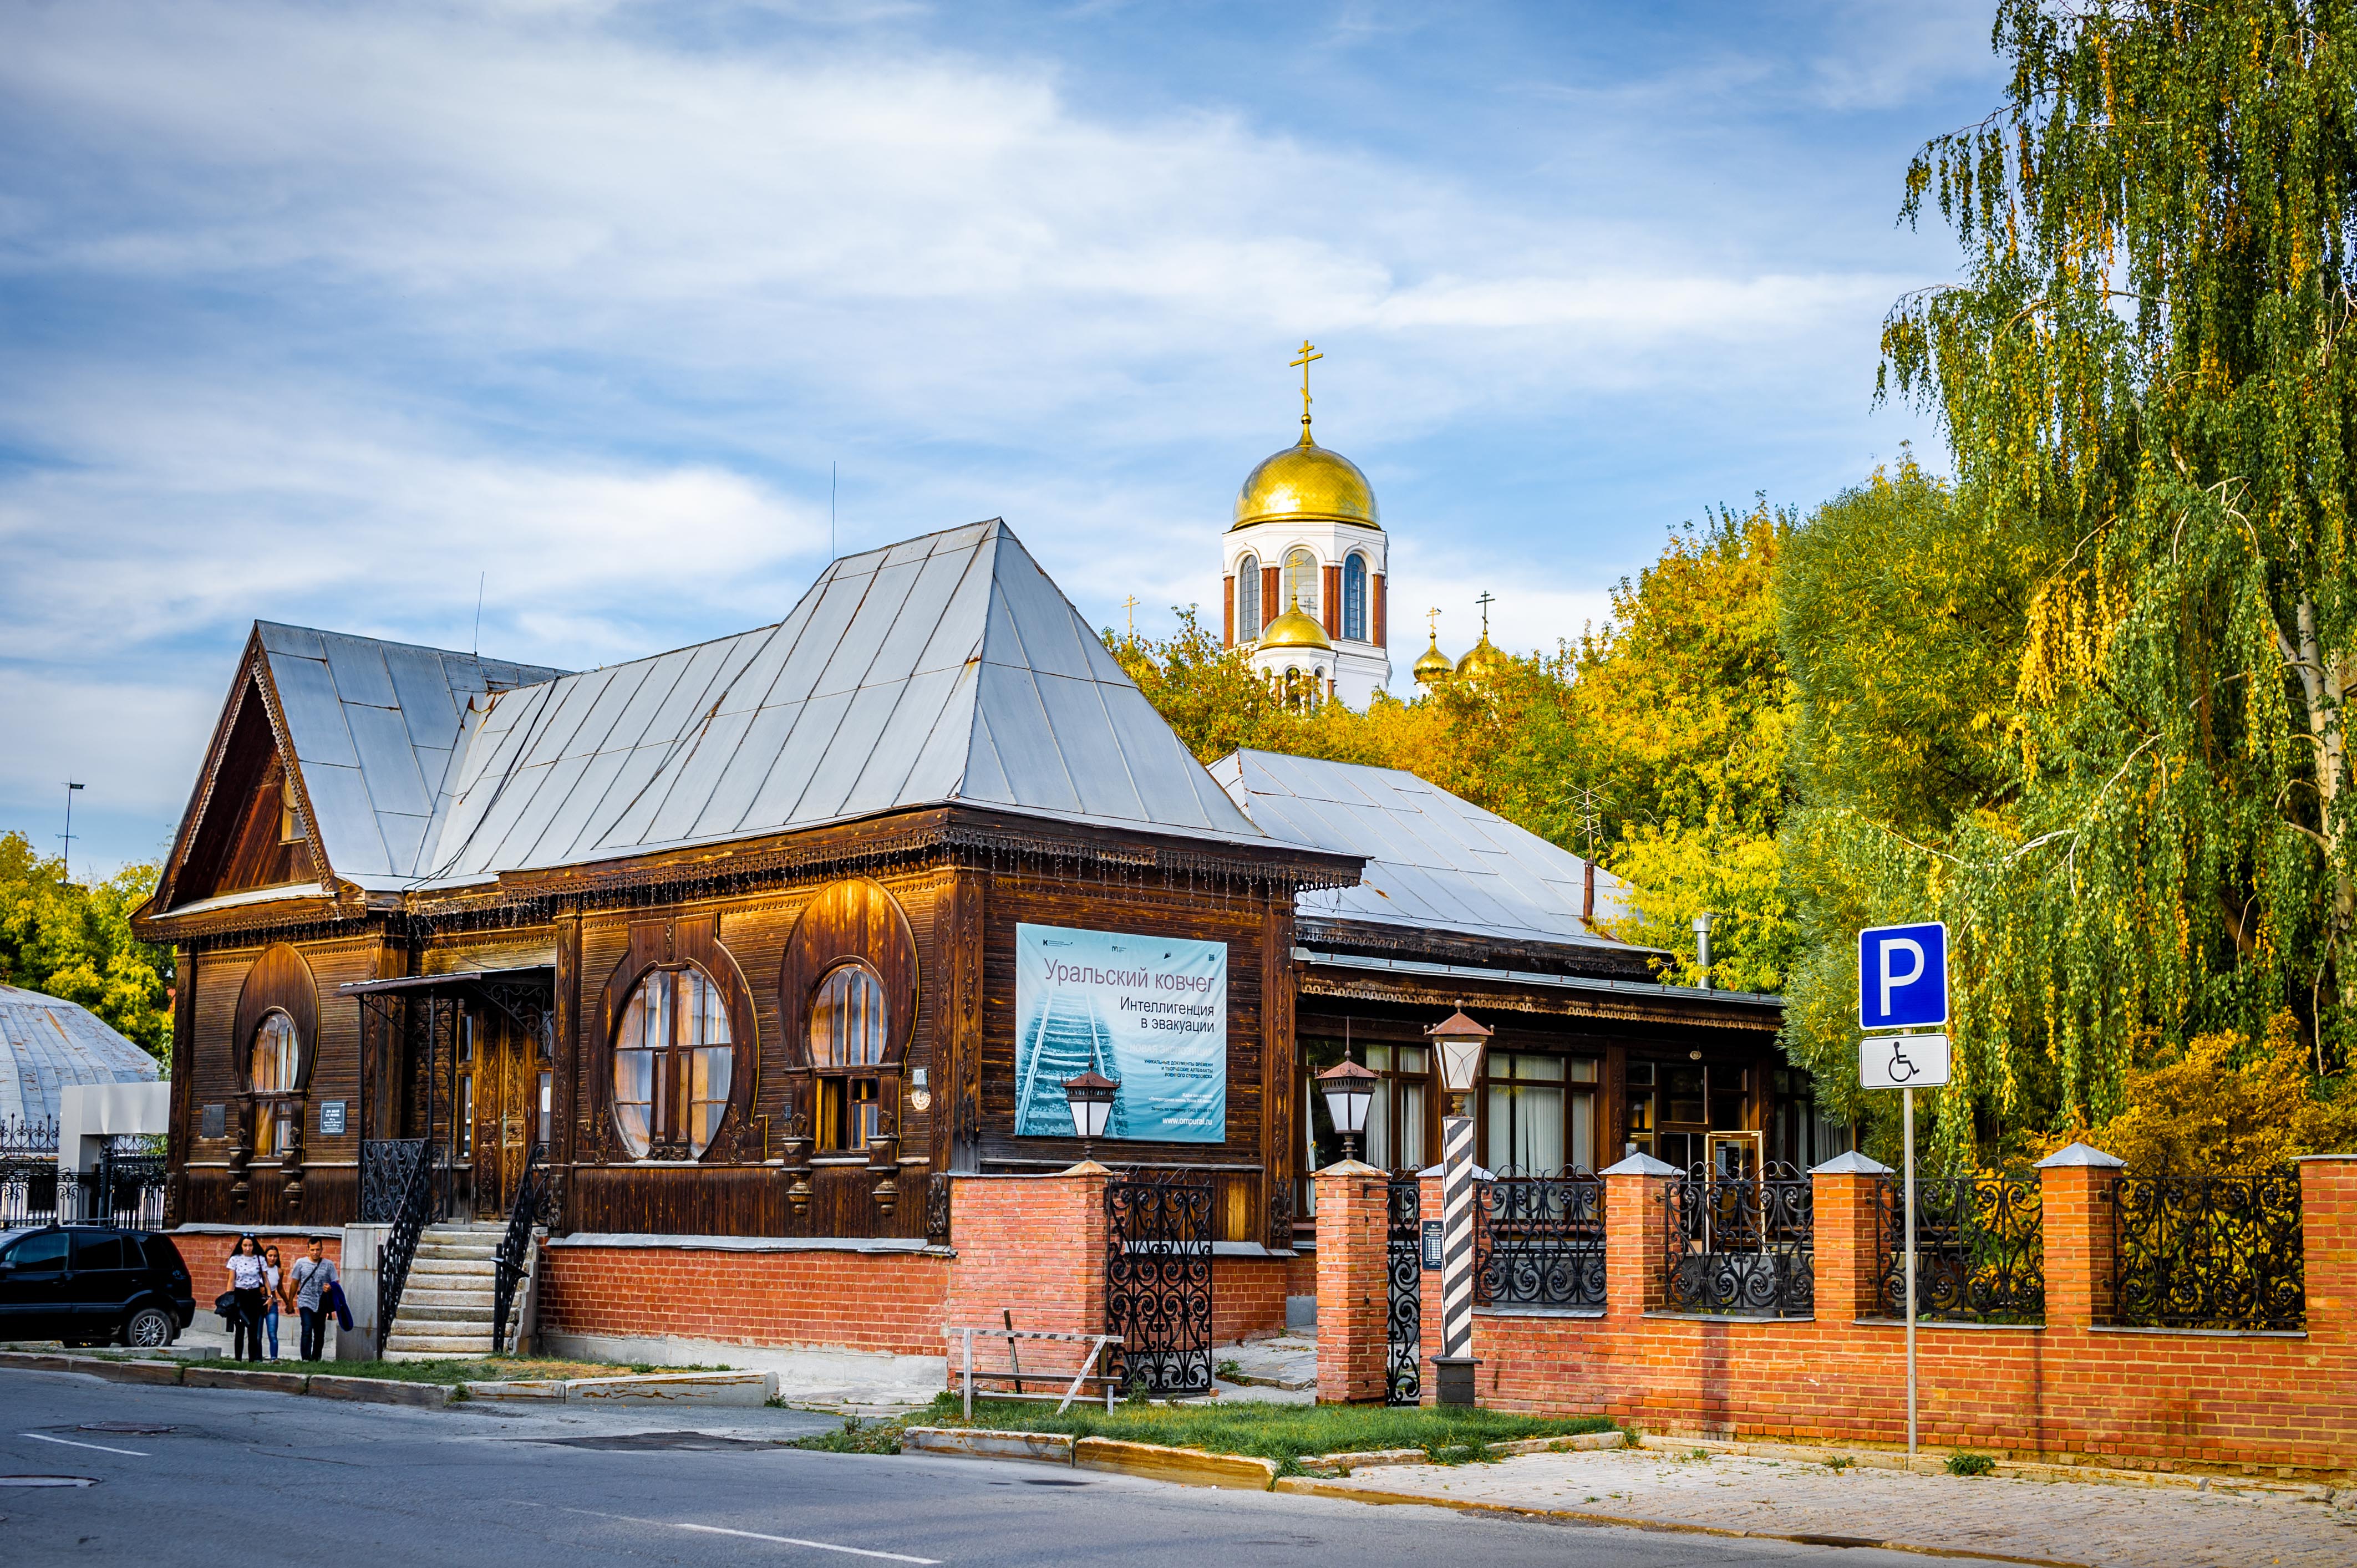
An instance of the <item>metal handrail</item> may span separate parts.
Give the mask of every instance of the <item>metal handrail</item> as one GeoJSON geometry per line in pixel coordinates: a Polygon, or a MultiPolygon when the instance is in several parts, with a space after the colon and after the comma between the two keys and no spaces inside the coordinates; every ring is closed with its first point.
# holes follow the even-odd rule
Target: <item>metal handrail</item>
{"type": "Polygon", "coordinates": [[[494,1355],[506,1349],[507,1324],[516,1285],[528,1272],[533,1230],[539,1221],[544,1169],[540,1163],[545,1146],[535,1142],[528,1146],[524,1167],[496,1258],[491,1347],[494,1355]]]}
{"type": "Polygon", "coordinates": [[[378,1318],[375,1333],[377,1352],[381,1358],[420,1240],[428,1223],[435,1187],[436,1168],[430,1159],[421,1158],[410,1172],[378,1261],[378,1318]]]}

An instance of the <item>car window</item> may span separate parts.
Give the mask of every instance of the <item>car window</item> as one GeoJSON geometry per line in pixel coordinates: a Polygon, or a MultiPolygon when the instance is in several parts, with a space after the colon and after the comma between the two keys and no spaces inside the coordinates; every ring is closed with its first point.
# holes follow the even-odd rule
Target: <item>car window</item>
{"type": "Polygon", "coordinates": [[[87,1234],[76,1233],[73,1238],[73,1267],[76,1272],[111,1270],[138,1267],[141,1262],[134,1255],[128,1255],[124,1239],[118,1234],[87,1234]]]}
{"type": "Polygon", "coordinates": [[[144,1247],[145,1259],[149,1266],[163,1271],[168,1275],[182,1280],[189,1278],[185,1263],[173,1242],[167,1238],[152,1234],[136,1237],[126,1237],[126,1243],[144,1247]]]}
{"type": "Polygon", "coordinates": [[[48,1231],[34,1234],[18,1242],[8,1254],[9,1261],[15,1262],[18,1275],[41,1273],[62,1273],[65,1267],[69,1236],[63,1231],[48,1231]]]}

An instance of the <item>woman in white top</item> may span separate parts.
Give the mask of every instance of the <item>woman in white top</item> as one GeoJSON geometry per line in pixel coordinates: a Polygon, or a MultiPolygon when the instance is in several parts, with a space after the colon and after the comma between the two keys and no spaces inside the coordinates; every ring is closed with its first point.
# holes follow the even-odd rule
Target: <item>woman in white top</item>
{"type": "Polygon", "coordinates": [[[244,1360],[262,1359],[262,1315],[267,1283],[267,1267],[255,1237],[249,1233],[241,1237],[225,1265],[235,1298],[231,1316],[233,1331],[233,1359],[244,1360]]]}

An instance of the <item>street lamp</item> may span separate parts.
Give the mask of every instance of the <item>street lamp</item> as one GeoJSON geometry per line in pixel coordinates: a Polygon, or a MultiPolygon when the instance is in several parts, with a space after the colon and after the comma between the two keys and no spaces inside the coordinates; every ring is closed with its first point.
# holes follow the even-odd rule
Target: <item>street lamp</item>
{"type": "Polygon", "coordinates": [[[1359,1142],[1379,1078],[1374,1072],[1346,1058],[1340,1065],[1316,1075],[1319,1092],[1325,1097],[1334,1129],[1343,1139],[1345,1162],[1357,1161],[1359,1142]]]}
{"type": "Polygon", "coordinates": [[[1092,1069],[1062,1083],[1076,1133],[1083,1144],[1082,1165],[1091,1162],[1090,1145],[1094,1138],[1103,1135],[1120,1084],[1092,1069]]]}
{"type": "Polygon", "coordinates": [[[1479,1075],[1483,1051],[1493,1032],[1463,1015],[1460,1003],[1451,1016],[1426,1032],[1439,1051],[1443,1083],[1452,1101],[1452,1116],[1462,1119],[1468,1115],[1468,1100],[1479,1075]]]}
{"type": "Polygon", "coordinates": [[[1434,1359],[1437,1404],[1470,1408],[1475,1402],[1475,1360],[1470,1355],[1474,1258],[1474,1189],[1472,1149],[1476,1122],[1469,1112],[1469,1097],[1480,1074],[1482,1054],[1492,1031],[1464,1015],[1460,1001],[1452,1015],[1426,1032],[1440,1053],[1443,1085],[1451,1096],[1452,1111],[1443,1122],[1443,1160],[1442,1354],[1434,1359]]]}

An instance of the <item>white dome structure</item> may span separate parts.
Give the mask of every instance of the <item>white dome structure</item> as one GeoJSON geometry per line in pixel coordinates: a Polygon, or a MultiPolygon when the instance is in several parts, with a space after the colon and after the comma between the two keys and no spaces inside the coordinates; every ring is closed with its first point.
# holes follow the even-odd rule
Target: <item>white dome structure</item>
{"type": "Polygon", "coordinates": [[[161,1076],[158,1065],[149,1054],[77,1003],[0,983],[0,1124],[55,1122],[60,1118],[62,1089],[74,1085],[156,1081],[161,1076]]]}

